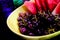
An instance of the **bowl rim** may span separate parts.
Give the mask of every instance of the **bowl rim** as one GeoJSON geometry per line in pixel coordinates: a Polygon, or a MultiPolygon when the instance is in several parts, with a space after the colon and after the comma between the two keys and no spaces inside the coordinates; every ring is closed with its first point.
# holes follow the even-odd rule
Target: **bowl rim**
{"type": "MultiPolygon", "coordinates": [[[[8,20],[15,10],[17,10],[19,7],[13,11],[7,18],[7,21],[6,22],[9,29],[14,33],[25,38],[46,38],[44,37],[49,38],[50,38],[60,34],[60,31],[55,32],[51,34],[40,36],[31,36],[20,34],[16,32],[13,31],[10,27],[8,23],[8,20]]],[[[24,5],[20,6],[21,7],[24,5]]]]}

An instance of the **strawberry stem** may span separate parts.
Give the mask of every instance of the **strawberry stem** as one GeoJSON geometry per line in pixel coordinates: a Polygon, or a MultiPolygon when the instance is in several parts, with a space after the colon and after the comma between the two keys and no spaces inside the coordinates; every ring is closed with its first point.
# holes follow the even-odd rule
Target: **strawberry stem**
{"type": "Polygon", "coordinates": [[[36,21],[38,21],[37,18],[36,14],[35,17],[36,21]]]}
{"type": "Polygon", "coordinates": [[[48,31],[49,35],[51,32],[55,32],[55,29],[50,29],[49,27],[48,31]]]}
{"type": "Polygon", "coordinates": [[[49,10],[48,9],[48,14],[51,14],[49,10]]]}
{"type": "Polygon", "coordinates": [[[24,20],[23,18],[22,21],[26,27],[26,25],[27,25],[24,20]]]}

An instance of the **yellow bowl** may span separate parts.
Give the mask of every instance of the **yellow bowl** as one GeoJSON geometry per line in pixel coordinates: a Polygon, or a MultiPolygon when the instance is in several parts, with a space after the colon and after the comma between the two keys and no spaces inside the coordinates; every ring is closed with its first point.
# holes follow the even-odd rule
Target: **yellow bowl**
{"type": "Polygon", "coordinates": [[[11,13],[7,19],[7,24],[10,30],[16,34],[26,39],[27,40],[44,40],[52,38],[58,35],[60,35],[60,31],[47,35],[41,36],[30,36],[24,35],[19,32],[19,28],[17,24],[18,23],[17,19],[20,12],[24,12],[23,13],[27,12],[27,9],[23,6],[25,5],[23,5],[19,7],[11,13]]]}

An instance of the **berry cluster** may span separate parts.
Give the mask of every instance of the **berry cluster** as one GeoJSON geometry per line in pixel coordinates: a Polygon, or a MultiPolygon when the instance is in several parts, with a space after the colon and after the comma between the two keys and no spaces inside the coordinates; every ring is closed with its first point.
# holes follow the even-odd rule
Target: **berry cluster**
{"type": "Polygon", "coordinates": [[[34,0],[34,2],[30,1],[26,1],[25,0],[24,5],[28,11],[27,13],[20,13],[18,19],[18,23],[20,32],[25,35],[36,36],[46,35],[52,33],[56,32],[56,31],[60,30],[60,0],[34,0]]]}
{"type": "Polygon", "coordinates": [[[30,13],[26,12],[28,13],[19,13],[19,16],[17,20],[18,20],[19,29],[22,34],[32,36],[38,36],[45,35],[56,32],[56,31],[60,30],[60,16],[58,15],[54,16],[54,15],[43,12],[44,13],[38,12],[38,13],[34,15],[30,13]]]}

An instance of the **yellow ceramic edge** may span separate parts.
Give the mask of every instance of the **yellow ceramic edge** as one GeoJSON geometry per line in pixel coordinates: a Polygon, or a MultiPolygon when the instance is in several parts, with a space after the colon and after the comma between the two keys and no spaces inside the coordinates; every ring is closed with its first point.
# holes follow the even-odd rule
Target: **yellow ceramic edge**
{"type": "MultiPolygon", "coordinates": [[[[47,35],[43,36],[28,36],[17,33],[11,29],[8,23],[8,21],[11,16],[15,11],[19,9],[18,7],[16,10],[11,13],[7,19],[7,24],[10,30],[20,36],[27,38],[50,38],[56,36],[60,34],[60,31],[47,35]]],[[[23,6],[22,4],[21,8],[23,6]]]]}

